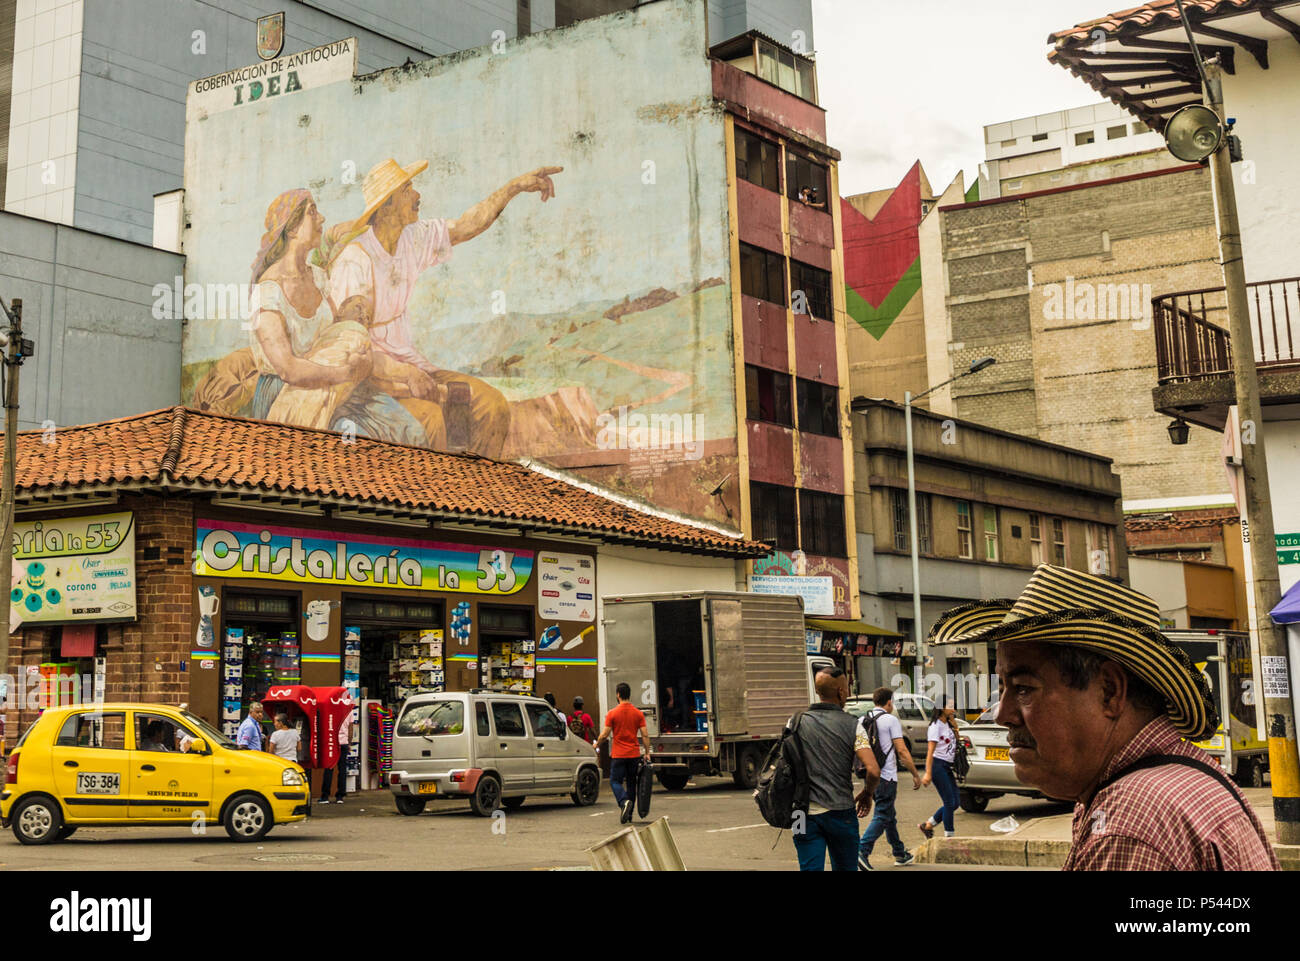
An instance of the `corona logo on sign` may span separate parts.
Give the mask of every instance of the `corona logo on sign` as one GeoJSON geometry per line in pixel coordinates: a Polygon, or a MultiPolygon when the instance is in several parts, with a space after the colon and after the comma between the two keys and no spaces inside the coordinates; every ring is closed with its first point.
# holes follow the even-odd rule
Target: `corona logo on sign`
{"type": "Polygon", "coordinates": [[[285,14],[282,12],[260,18],[257,22],[257,53],[262,60],[272,60],[280,56],[284,45],[284,36],[285,14]]]}

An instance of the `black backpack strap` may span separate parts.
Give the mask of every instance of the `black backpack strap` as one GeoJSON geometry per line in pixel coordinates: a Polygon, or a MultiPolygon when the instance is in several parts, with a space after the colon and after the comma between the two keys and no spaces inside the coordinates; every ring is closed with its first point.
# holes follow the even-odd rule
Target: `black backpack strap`
{"type": "MultiPolygon", "coordinates": [[[[881,740],[881,732],[879,726],[879,720],[889,712],[882,709],[873,712],[873,717],[872,724],[876,732],[878,744],[881,740]]],[[[894,749],[893,740],[891,737],[884,753],[886,760],[890,752],[894,749]]]]}
{"type": "Polygon", "coordinates": [[[1232,795],[1249,816],[1251,812],[1247,802],[1233,787],[1230,781],[1218,767],[1199,760],[1180,755],[1162,754],[1144,757],[1126,766],[1103,780],[1098,786],[1093,796],[1095,798],[1107,787],[1126,776],[1141,770],[1165,766],[1169,764],[1176,764],[1193,768],[1219,781],[1232,795]]]}

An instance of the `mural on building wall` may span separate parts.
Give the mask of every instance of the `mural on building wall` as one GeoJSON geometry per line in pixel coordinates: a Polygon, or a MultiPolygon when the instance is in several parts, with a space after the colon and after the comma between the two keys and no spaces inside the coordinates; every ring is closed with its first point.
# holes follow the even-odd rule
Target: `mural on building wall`
{"type": "MultiPolygon", "coordinates": [[[[875,215],[869,216],[847,199],[841,199],[845,266],[846,306],[851,317],[877,341],[882,339],[895,321],[921,289],[921,270],[919,233],[924,173],[918,160],[892,192],[864,195],[875,200],[868,208],[876,207],[875,215]]],[[[927,181],[923,191],[930,193],[927,181]]]]}
{"type": "Polygon", "coordinates": [[[736,467],[736,430],[722,112],[712,100],[701,7],[687,2],[655,4],[631,16],[591,22],[507,44],[213,111],[191,109],[187,135],[187,207],[183,397],[202,409],[501,459],[532,458],[630,492],[660,506],[721,520],[739,508],[709,493],[736,467]],[[228,309],[231,289],[238,288],[238,309],[228,309]]]}

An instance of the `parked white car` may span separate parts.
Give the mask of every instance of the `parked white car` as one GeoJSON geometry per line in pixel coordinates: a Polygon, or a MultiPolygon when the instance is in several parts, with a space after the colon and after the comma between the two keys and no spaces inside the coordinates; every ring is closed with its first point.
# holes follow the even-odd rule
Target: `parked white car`
{"type": "MultiPolygon", "coordinates": [[[[900,691],[895,693],[893,702],[894,708],[893,713],[900,721],[907,747],[920,769],[924,767],[926,752],[927,733],[931,714],[935,707],[934,701],[928,697],[900,691]]],[[[845,711],[858,717],[864,716],[876,708],[870,695],[850,697],[844,706],[845,711]]],[[[970,723],[959,717],[956,722],[959,728],[965,728],[970,723]]]]}

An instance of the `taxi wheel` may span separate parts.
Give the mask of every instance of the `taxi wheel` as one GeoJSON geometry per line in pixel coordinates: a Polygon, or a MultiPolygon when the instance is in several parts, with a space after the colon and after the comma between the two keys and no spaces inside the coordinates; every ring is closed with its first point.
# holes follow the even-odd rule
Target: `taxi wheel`
{"type": "Polygon", "coordinates": [[[71,836],[77,830],[77,826],[64,825],[59,831],[57,836],[57,840],[63,840],[71,836]]]}
{"type": "Polygon", "coordinates": [[[501,795],[501,785],[493,775],[486,774],[480,777],[471,799],[471,808],[476,815],[490,817],[500,805],[501,795]]]}
{"type": "Polygon", "coordinates": [[[11,816],[13,832],[17,840],[23,844],[32,845],[44,844],[60,839],[63,818],[59,806],[53,799],[41,795],[25,799],[17,805],[11,816]]]}
{"type": "Polygon", "coordinates": [[[597,769],[590,767],[586,767],[579,772],[576,790],[570,795],[576,806],[589,806],[595,803],[598,798],[601,778],[597,769]]]}
{"type": "Polygon", "coordinates": [[[426,805],[426,801],[415,797],[397,796],[395,799],[396,807],[400,814],[407,816],[415,816],[421,814],[424,810],[426,805]]]}
{"type": "Polygon", "coordinates": [[[229,802],[224,815],[223,822],[226,832],[232,840],[243,842],[258,840],[269,831],[273,823],[273,814],[264,800],[253,794],[239,794],[229,802]]]}

